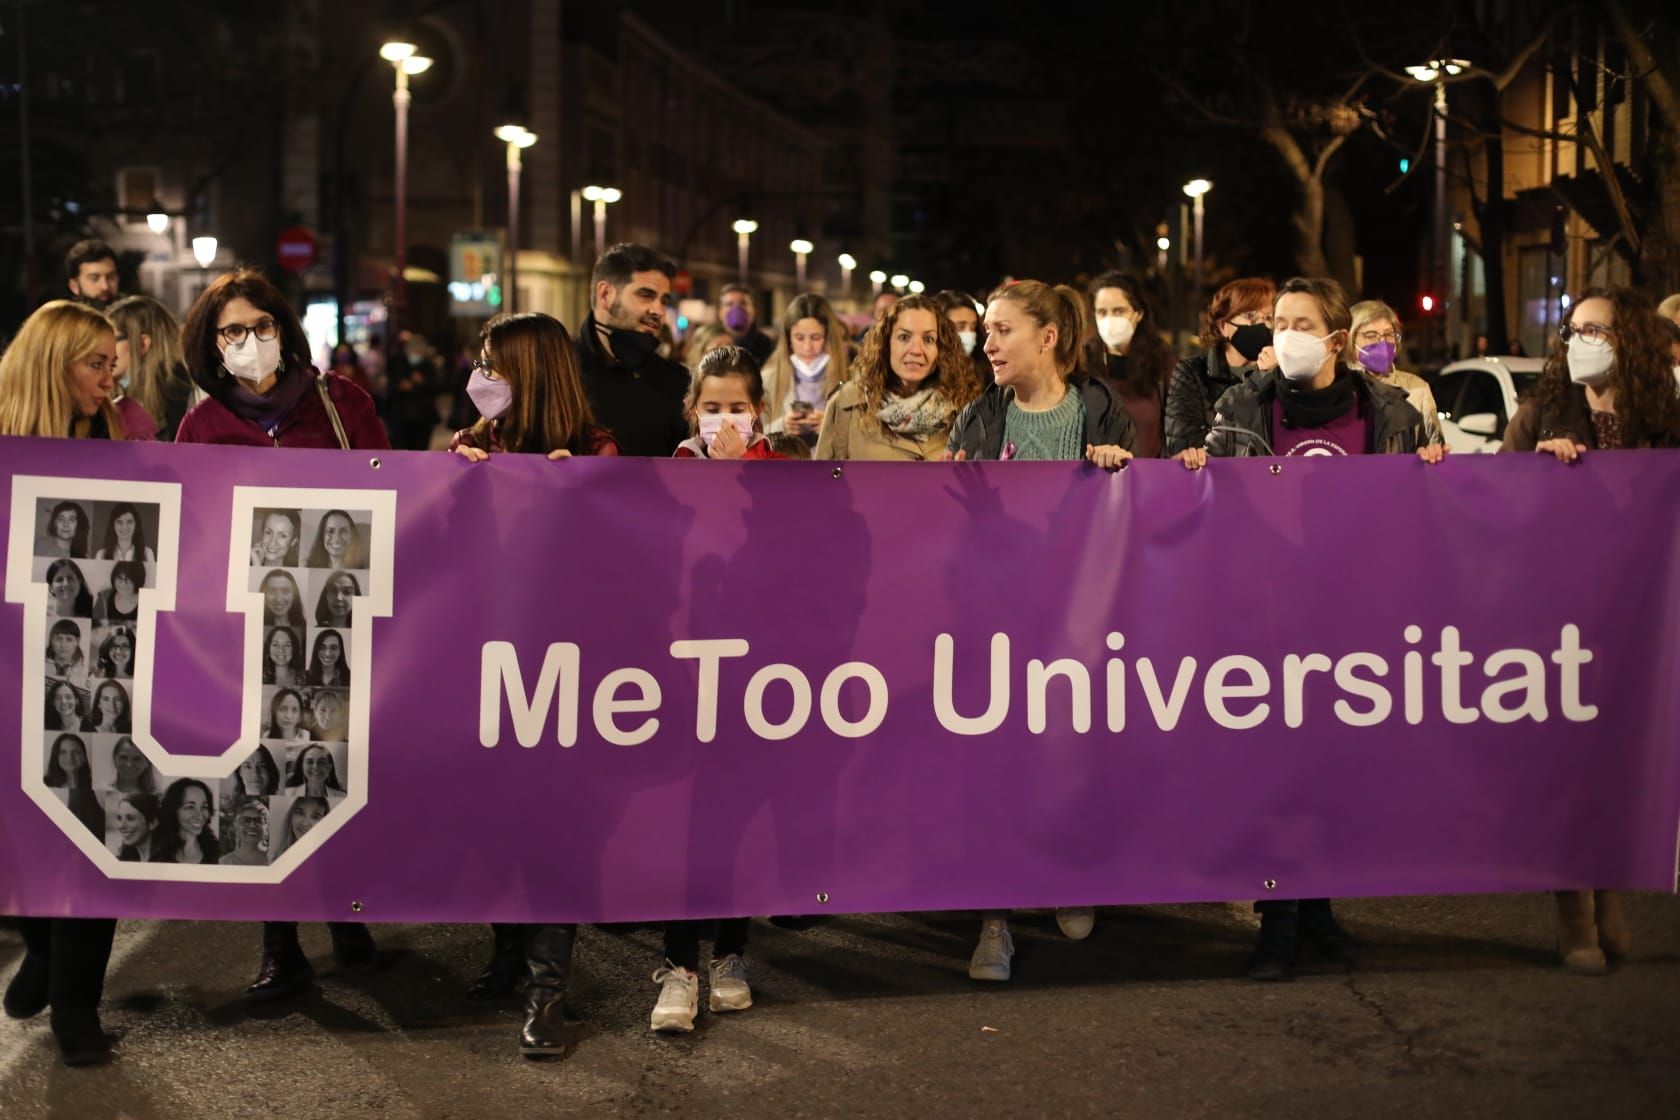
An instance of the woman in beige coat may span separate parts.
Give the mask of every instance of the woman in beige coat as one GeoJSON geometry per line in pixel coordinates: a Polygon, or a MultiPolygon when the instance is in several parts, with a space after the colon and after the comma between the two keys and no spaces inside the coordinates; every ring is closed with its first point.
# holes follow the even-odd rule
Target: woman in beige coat
{"type": "Polygon", "coordinates": [[[825,411],[814,458],[834,460],[928,461],[939,458],[957,414],[980,394],[981,384],[953,326],[931,298],[914,294],[899,301],[871,327],[864,340],[850,379],[832,396],[825,411]]]}

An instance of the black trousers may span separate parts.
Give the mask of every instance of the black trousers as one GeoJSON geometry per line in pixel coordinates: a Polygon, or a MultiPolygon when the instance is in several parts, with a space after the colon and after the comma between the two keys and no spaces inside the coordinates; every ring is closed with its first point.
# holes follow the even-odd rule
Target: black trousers
{"type": "MultiPolygon", "coordinates": [[[[664,948],[666,958],[671,964],[697,972],[699,967],[699,948],[701,940],[713,923],[706,920],[666,922],[664,929],[664,948]]],[[[720,958],[729,955],[745,955],[750,918],[717,919],[713,948],[714,958],[720,958]]]]}
{"type": "Polygon", "coordinates": [[[1300,900],[1286,899],[1274,899],[1258,901],[1254,903],[1254,912],[1263,915],[1270,913],[1293,913],[1311,917],[1330,913],[1331,907],[1330,900],[1321,898],[1300,900]]]}
{"type": "Polygon", "coordinates": [[[46,966],[52,1026],[55,1032],[95,1028],[98,1023],[98,1011],[116,927],[116,919],[26,918],[16,919],[28,954],[46,966]]]}

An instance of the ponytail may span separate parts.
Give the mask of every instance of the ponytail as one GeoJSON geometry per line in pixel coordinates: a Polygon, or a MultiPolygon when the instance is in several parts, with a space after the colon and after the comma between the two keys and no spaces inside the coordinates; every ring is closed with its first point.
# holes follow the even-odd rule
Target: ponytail
{"type": "Polygon", "coordinates": [[[1084,295],[1068,285],[1051,286],[1036,280],[1023,280],[1003,286],[992,293],[990,301],[1008,300],[1021,304],[1039,327],[1054,326],[1058,334],[1053,356],[1058,375],[1065,378],[1080,371],[1082,350],[1093,335],[1090,315],[1084,295]]]}

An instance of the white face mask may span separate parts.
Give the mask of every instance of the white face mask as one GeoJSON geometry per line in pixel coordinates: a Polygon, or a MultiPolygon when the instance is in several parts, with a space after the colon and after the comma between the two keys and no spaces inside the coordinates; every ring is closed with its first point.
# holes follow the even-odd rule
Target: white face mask
{"type": "Polygon", "coordinates": [[[697,419],[698,435],[708,449],[712,446],[720,430],[726,425],[733,425],[742,437],[743,441],[750,443],[753,434],[754,418],[751,414],[728,414],[700,414],[697,419]]]}
{"type": "Polygon", "coordinates": [[[815,359],[808,362],[795,355],[790,355],[792,364],[799,376],[807,380],[814,380],[821,377],[826,370],[830,360],[830,355],[825,351],[815,359]]]}
{"type": "Polygon", "coordinates": [[[278,337],[265,342],[257,339],[255,333],[248,333],[238,346],[230,345],[222,352],[223,363],[226,369],[238,379],[255,385],[277,370],[280,364],[280,345],[278,337]]]}
{"type": "Polygon", "coordinates": [[[1302,331],[1285,330],[1274,333],[1273,348],[1281,371],[1286,378],[1295,381],[1309,380],[1316,376],[1323,365],[1328,354],[1327,342],[1331,335],[1316,337],[1302,331]]]}
{"type": "Polygon", "coordinates": [[[1128,346],[1134,335],[1135,323],[1125,315],[1116,314],[1100,319],[1097,326],[1099,335],[1105,344],[1112,347],[1124,348],[1128,346]]]}
{"type": "Polygon", "coordinates": [[[973,353],[978,340],[978,334],[974,331],[959,331],[958,334],[961,345],[965,353],[973,353]]]}
{"type": "Polygon", "coordinates": [[[1578,384],[1595,386],[1605,382],[1615,364],[1615,351],[1607,339],[1589,341],[1579,334],[1574,334],[1569,340],[1567,346],[1567,363],[1571,380],[1578,384]]]}

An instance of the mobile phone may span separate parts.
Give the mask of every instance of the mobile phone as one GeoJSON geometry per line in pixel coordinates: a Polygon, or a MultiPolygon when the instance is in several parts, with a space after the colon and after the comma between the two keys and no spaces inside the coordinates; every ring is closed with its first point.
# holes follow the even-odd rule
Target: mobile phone
{"type": "Polygon", "coordinates": [[[802,415],[811,413],[814,407],[808,402],[801,400],[796,400],[790,404],[790,409],[793,413],[802,415]]]}

